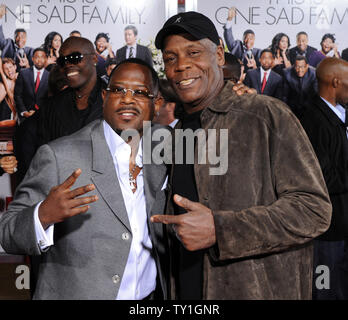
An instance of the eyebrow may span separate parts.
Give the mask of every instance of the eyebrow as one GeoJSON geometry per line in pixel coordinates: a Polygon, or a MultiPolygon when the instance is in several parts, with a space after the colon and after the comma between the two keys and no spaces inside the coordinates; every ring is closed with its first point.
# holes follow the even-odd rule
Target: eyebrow
{"type": "MultiPolygon", "coordinates": [[[[125,84],[124,82],[117,81],[115,82],[109,84],[111,85],[125,85],[125,84]]],[[[148,88],[147,86],[143,84],[135,83],[136,84],[132,84],[132,85],[146,88],[147,90],[148,88]]]]}

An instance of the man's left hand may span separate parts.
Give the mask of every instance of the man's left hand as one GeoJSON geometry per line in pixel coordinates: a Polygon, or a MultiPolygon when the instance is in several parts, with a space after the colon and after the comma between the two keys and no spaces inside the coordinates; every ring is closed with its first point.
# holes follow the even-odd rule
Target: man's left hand
{"type": "Polygon", "coordinates": [[[242,83],[243,82],[239,81],[233,86],[233,90],[237,93],[236,94],[240,96],[245,94],[247,93],[252,94],[256,94],[257,92],[254,88],[250,88],[242,83]]]}
{"type": "Polygon", "coordinates": [[[178,238],[186,248],[187,250],[192,251],[208,248],[215,244],[216,240],[214,219],[212,211],[207,207],[198,202],[194,202],[178,195],[174,195],[174,200],[177,205],[187,210],[187,213],[179,215],[156,215],[151,217],[151,222],[169,224],[173,225],[173,228],[178,238]]]}

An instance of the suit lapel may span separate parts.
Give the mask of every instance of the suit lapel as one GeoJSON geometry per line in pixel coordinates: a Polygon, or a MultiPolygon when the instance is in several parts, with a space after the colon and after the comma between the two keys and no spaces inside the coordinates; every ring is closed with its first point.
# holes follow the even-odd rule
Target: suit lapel
{"type": "Polygon", "coordinates": [[[257,75],[257,92],[260,93],[261,93],[261,77],[260,79],[261,75],[261,71],[259,67],[257,70],[256,77],[257,75]]]}
{"type": "Polygon", "coordinates": [[[116,173],[112,157],[105,139],[103,126],[103,122],[102,121],[93,129],[91,134],[92,144],[92,152],[93,156],[92,163],[92,170],[96,174],[91,178],[100,194],[109,207],[112,212],[130,232],[131,230],[130,224],[122,193],[116,173]]]}
{"type": "Polygon", "coordinates": [[[31,71],[27,73],[29,74],[28,75],[30,78],[28,82],[30,84],[31,90],[35,97],[35,86],[34,71],[32,66],[29,70],[31,71]]]}

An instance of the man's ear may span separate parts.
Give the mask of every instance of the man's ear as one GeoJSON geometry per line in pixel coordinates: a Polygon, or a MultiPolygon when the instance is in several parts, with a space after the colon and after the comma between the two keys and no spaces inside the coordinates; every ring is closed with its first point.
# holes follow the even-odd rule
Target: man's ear
{"type": "Polygon", "coordinates": [[[341,80],[339,78],[335,77],[332,79],[332,84],[333,88],[338,88],[341,83],[341,80]]]}
{"type": "Polygon", "coordinates": [[[155,98],[154,103],[154,111],[156,115],[159,111],[164,102],[164,99],[160,94],[155,98]]]}
{"type": "Polygon", "coordinates": [[[222,45],[218,45],[220,46],[217,46],[216,52],[217,60],[219,66],[223,66],[225,64],[225,60],[224,47],[223,49],[222,45]]]}

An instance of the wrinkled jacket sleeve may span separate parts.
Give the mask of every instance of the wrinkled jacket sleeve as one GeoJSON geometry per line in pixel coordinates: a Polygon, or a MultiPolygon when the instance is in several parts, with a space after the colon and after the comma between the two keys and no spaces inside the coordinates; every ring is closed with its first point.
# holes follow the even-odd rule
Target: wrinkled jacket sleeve
{"type": "Polygon", "coordinates": [[[36,240],[34,220],[34,211],[36,204],[45,199],[52,187],[58,185],[56,161],[53,151],[48,145],[44,145],[37,152],[23,181],[18,187],[13,200],[9,206],[8,211],[3,214],[0,220],[0,243],[6,252],[12,254],[17,254],[40,255],[40,250],[36,240]]]}
{"type": "Polygon", "coordinates": [[[270,138],[274,147],[270,150],[273,185],[277,199],[273,203],[247,208],[237,212],[231,211],[213,211],[216,231],[217,244],[210,251],[212,258],[218,261],[271,253],[289,249],[305,243],[320,235],[328,229],[330,223],[332,209],[327,190],[318,161],[311,145],[300,123],[296,120],[294,115],[290,114],[290,118],[284,117],[275,131],[271,134],[270,138]]]}

